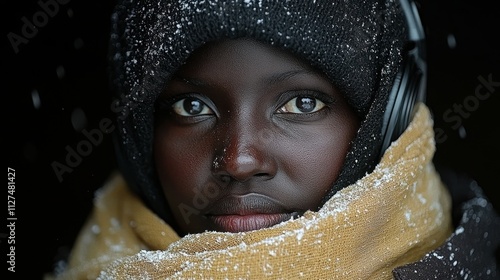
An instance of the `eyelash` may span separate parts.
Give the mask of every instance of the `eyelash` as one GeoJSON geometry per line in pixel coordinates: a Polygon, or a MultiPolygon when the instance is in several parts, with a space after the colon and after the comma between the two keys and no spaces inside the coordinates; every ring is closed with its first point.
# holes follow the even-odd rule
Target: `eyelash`
{"type": "Polygon", "coordinates": [[[201,94],[197,93],[188,93],[179,95],[169,98],[163,97],[159,97],[155,109],[155,113],[158,117],[158,119],[162,119],[169,116],[174,118],[181,122],[190,123],[195,123],[210,118],[215,114],[215,110],[212,109],[213,105],[211,106],[207,105],[212,102],[208,102],[209,98],[201,94]],[[179,102],[188,98],[192,98],[199,101],[210,110],[214,114],[188,115],[184,116],[180,114],[175,112],[174,105],[179,102]]]}
{"type": "Polygon", "coordinates": [[[276,112],[285,106],[289,102],[295,99],[300,97],[305,98],[310,98],[314,99],[323,103],[324,107],[314,112],[294,113],[287,112],[277,113],[279,114],[302,115],[308,115],[315,114],[321,111],[330,107],[335,101],[334,97],[325,93],[319,91],[311,90],[295,90],[293,91],[289,91],[284,93],[280,95],[277,101],[277,104],[281,104],[275,109],[276,112]]]}
{"type": "MultiPolygon", "coordinates": [[[[275,108],[274,112],[279,115],[285,115],[289,118],[305,118],[319,113],[329,108],[336,101],[332,96],[319,91],[311,90],[296,90],[285,92],[278,97],[276,104],[281,104],[275,108]],[[323,103],[323,107],[313,112],[294,113],[292,112],[278,112],[288,103],[299,97],[315,99],[315,100],[323,103]]],[[[200,121],[212,117],[216,114],[215,106],[209,102],[210,98],[198,93],[188,93],[186,94],[178,95],[172,98],[164,98],[160,97],[157,103],[156,110],[157,113],[168,112],[169,115],[184,121],[193,122],[200,121]],[[182,115],[176,112],[174,106],[179,102],[187,99],[192,98],[199,101],[210,110],[211,114],[206,113],[198,115],[182,115]]]]}

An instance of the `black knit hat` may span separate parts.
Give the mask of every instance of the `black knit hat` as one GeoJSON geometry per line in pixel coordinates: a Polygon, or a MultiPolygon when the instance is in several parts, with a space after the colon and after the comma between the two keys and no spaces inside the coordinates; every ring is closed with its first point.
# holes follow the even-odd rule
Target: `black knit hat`
{"type": "Polygon", "coordinates": [[[110,49],[112,84],[120,102],[116,143],[119,166],[130,186],[156,214],[170,223],[168,207],[157,178],[152,153],[154,118],[154,102],[172,75],[187,59],[194,50],[208,42],[224,38],[234,38],[249,37],[289,51],[302,58],[327,75],[361,117],[362,123],[339,176],[325,200],[344,187],[355,182],[373,169],[378,162],[381,143],[381,131],[383,114],[394,79],[402,60],[402,52],[407,40],[404,15],[397,0],[378,1],[374,0],[287,0],[196,0],[163,0],[141,1],[126,0],[118,3],[112,17],[112,29],[110,49]]]}

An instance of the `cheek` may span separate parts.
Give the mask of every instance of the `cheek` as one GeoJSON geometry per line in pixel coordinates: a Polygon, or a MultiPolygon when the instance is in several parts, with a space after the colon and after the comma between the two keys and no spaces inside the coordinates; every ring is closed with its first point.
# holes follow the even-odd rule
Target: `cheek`
{"type": "Polygon", "coordinates": [[[171,208],[175,210],[175,205],[191,202],[195,193],[195,189],[203,184],[201,180],[207,176],[207,162],[211,161],[207,154],[206,147],[203,143],[186,143],[183,137],[169,137],[169,135],[175,135],[175,133],[166,133],[159,128],[155,135],[153,152],[156,170],[164,193],[171,208]]]}
{"type": "Polygon", "coordinates": [[[356,126],[331,126],[326,129],[311,129],[304,133],[308,136],[299,141],[295,139],[281,146],[287,147],[287,151],[279,151],[283,154],[288,154],[281,161],[283,169],[296,187],[293,200],[300,204],[303,208],[313,209],[318,207],[324,196],[330,189],[337,178],[343,166],[346,155],[350,147],[350,142],[354,138],[356,131],[356,126]]]}

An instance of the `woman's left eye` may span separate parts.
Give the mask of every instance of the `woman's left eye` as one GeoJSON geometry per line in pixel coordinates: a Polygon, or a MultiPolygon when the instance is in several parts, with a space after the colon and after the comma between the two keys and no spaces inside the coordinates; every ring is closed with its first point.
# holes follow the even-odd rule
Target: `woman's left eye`
{"type": "Polygon", "coordinates": [[[294,98],[290,100],[284,105],[278,109],[277,113],[283,113],[304,114],[313,113],[318,111],[325,107],[325,103],[318,99],[313,97],[300,96],[294,98]]]}

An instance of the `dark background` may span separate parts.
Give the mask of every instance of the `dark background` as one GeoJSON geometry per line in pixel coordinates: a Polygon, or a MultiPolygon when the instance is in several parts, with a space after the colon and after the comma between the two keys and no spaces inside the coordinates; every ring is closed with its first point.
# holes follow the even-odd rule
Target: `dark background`
{"type": "MultiPolygon", "coordinates": [[[[34,14],[42,10],[36,1],[21,1],[2,9],[2,98],[4,129],[1,137],[6,165],[16,170],[16,240],[16,273],[7,273],[7,279],[19,279],[23,276],[41,280],[42,274],[53,269],[56,261],[66,256],[78,231],[89,212],[95,190],[102,185],[116,166],[110,135],[105,135],[100,143],[92,146],[92,151],[69,173],[64,173],[60,183],[50,165],[54,162],[66,163],[67,146],[75,149],[85,137],[80,131],[96,129],[103,118],[114,118],[110,108],[111,100],[107,86],[106,52],[112,1],[73,1],[59,5],[59,10],[43,24],[28,42],[20,44],[16,54],[6,35],[12,32],[22,36],[23,16],[32,21],[34,14]]],[[[499,125],[499,87],[495,87],[485,100],[479,100],[475,95],[476,86],[481,85],[479,77],[500,82],[499,59],[500,44],[496,42],[500,33],[493,1],[425,1],[419,2],[428,41],[428,57],[429,77],[427,101],[434,115],[436,128],[443,131],[446,140],[438,141],[436,161],[467,173],[475,178],[499,210],[500,204],[497,188],[498,160],[500,153],[497,136],[499,125]],[[450,114],[455,117],[454,121],[445,118],[443,114],[459,105],[464,106],[466,115],[450,114]],[[453,127],[458,120],[463,128],[453,127]]],[[[4,261],[7,253],[6,227],[0,229],[1,254],[4,261]]],[[[6,262],[2,261],[2,274],[7,268],[6,262]]],[[[487,93],[483,87],[481,93],[487,93]]]]}

